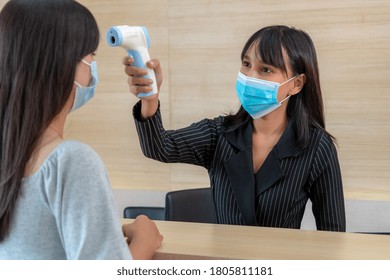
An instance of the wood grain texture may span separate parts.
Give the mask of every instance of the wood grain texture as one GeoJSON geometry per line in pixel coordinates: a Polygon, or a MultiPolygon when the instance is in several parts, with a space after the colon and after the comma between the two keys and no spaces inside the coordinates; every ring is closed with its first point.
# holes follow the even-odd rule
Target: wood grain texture
{"type": "MultiPolygon", "coordinates": [[[[385,244],[389,244],[390,236],[383,235],[315,231],[304,230],[227,225],[162,221],[156,221],[157,226],[164,239],[162,245],[155,254],[155,259],[224,259],[291,260],[390,260],[390,252],[385,244]]],[[[122,223],[126,224],[133,220],[122,219],[122,223]]]]}

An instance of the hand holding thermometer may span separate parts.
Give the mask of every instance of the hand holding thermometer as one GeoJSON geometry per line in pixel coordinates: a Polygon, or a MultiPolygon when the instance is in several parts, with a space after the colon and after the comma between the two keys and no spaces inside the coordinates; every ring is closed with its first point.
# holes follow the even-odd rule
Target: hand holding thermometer
{"type": "Polygon", "coordinates": [[[156,78],[154,70],[146,67],[146,62],[150,61],[150,58],[148,50],[150,46],[150,40],[148,32],[146,28],[141,26],[131,26],[123,25],[121,26],[114,26],[110,28],[107,32],[107,37],[106,37],[108,45],[112,47],[120,46],[126,49],[129,55],[133,57],[134,61],[133,65],[137,67],[144,68],[148,69],[148,74],[142,77],[145,78],[149,78],[153,80],[152,87],[152,92],[140,93],[138,95],[139,99],[140,98],[152,95],[158,92],[156,78]]]}

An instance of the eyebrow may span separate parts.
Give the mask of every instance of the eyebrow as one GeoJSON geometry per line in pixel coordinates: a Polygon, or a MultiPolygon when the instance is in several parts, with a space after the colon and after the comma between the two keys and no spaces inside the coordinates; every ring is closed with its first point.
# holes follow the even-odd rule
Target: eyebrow
{"type": "MultiPolygon", "coordinates": [[[[270,65],[268,64],[267,64],[264,62],[263,62],[261,58],[256,56],[256,59],[262,63],[266,65],[270,65]]],[[[243,61],[245,59],[250,60],[250,57],[248,55],[244,55],[243,57],[243,61]]],[[[271,64],[270,66],[272,66],[271,64]]]]}

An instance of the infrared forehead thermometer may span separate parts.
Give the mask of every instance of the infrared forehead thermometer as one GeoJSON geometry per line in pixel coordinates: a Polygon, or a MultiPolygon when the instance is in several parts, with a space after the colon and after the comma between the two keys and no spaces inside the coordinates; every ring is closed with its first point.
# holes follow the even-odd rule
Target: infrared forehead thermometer
{"type": "Polygon", "coordinates": [[[132,65],[137,67],[144,68],[148,69],[148,74],[141,77],[145,78],[149,78],[153,80],[151,92],[139,93],[137,96],[141,98],[152,95],[157,93],[157,85],[156,78],[154,70],[146,67],[146,62],[150,61],[150,56],[148,50],[150,46],[150,40],[148,32],[146,28],[141,26],[131,26],[124,25],[120,26],[114,26],[110,28],[107,32],[107,42],[109,46],[114,47],[118,46],[122,47],[126,49],[129,55],[133,57],[134,61],[132,65]]]}

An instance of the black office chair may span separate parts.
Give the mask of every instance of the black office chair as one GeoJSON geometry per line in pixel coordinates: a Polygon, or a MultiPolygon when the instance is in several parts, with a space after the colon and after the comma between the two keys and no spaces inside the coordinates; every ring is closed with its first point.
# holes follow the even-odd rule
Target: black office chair
{"type": "Polygon", "coordinates": [[[217,221],[214,203],[212,197],[211,188],[200,188],[196,189],[192,189],[173,191],[166,193],[165,216],[165,220],[170,221],[197,222],[202,223],[217,223],[217,221]]]}
{"type": "Polygon", "coordinates": [[[137,216],[142,214],[147,216],[149,219],[154,220],[165,220],[165,208],[161,207],[153,207],[129,206],[124,209],[123,217],[126,218],[135,219],[137,216]]]}

